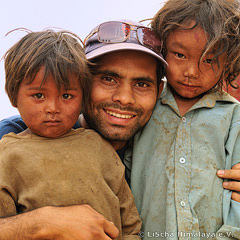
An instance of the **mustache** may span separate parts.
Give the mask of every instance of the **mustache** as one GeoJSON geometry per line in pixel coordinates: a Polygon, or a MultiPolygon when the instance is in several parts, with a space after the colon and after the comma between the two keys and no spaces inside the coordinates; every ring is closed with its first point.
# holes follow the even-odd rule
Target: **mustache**
{"type": "Polygon", "coordinates": [[[136,113],[136,115],[142,115],[143,113],[143,109],[139,108],[134,108],[130,106],[123,107],[120,105],[116,103],[100,103],[97,107],[97,109],[106,108],[110,107],[111,108],[117,109],[123,111],[128,111],[134,113],[136,113]]]}

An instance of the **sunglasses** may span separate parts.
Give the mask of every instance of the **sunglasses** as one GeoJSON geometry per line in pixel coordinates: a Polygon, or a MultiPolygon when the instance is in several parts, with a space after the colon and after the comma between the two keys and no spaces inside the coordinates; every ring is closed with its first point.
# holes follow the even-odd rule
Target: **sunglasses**
{"type": "Polygon", "coordinates": [[[84,43],[96,33],[98,34],[97,37],[98,41],[102,43],[119,43],[124,42],[129,38],[133,36],[133,37],[137,39],[140,44],[148,48],[149,48],[159,54],[161,53],[162,47],[162,42],[156,34],[151,28],[140,25],[134,25],[129,23],[123,22],[114,21],[110,21],[101,24],[97,27],[85,38],[84,43]]]}

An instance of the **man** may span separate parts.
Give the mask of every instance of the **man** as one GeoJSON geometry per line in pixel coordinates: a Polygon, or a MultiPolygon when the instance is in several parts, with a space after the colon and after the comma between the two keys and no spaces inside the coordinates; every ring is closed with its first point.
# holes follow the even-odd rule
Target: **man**
{"type": "MultiPolygon", "coordinates": [[[[91,66],[91,70],[93,74],[93,82],[90,104],[84,108],[84,114],[86,122],[82,117],[80,121],[82,126],[86,127],[88,125],[92,127],[112,143],[113,147],[117,150],[120,156],[123,156],[128,144],[128,140],[145,125],[151,115],[158,96],[158,87],[163,73],[162,66],[167,64],[161,56],[161,42],[148,27],[146,28],[137,23],[130,23],[118,21],[111,21],[100,25],[87,37],[85,51],[88,59],[92,61],[95,65],[91,66]]],[[[117,237],[118,231],[114,226],[88,206],[84,205],[83,206],[61,207],[45,207],[12,217],[0,219],[0,239],[69,239],[108,239],[117,237]]],[[[15,127],[14,132],[20,132],[15,127]]],[[[24,129],[24,124],[20,121],[21,125],[24,129]]]]}
{"type": "MultiPolygon", "coordinates": [[[[105,28],[98,28],[94,29],[95,34],[91,35],[86,43],[86,52],[87,58],[100,65],[92,68],[94,77],[93,82],[93,92],[91,101],[88,108],[85,109],[84,114],[88,123],[102,135],[109,140],[121,156],[124,155],[124,151],[127,147],[127,142],[149,119],[157,98],[159,82],[161,78],[159,69],[163,64],[154,62],[154,57],[162,62],[162,57],[140,43],[134,30],[129,31],[130,26],[119,24],[125,31],[127,37],[125,42],[106,44],[98,42],[102,40],[97,33],[105,28]],[[156,69],[158,63],[158,72],[156,69]]],[[[109,222],[87,205],[56,208],[58,207],[46,207],[8,218],[0,219],[0,239],[50,239],[80,239],[99,239],[97,240],[115,238],[118,234],[118,230],[109,222]]],[[[109,25],[107,29],[110,33],[119,28],[117,25],[109,25]]],[[[19,126],[17,119],[11,119],[10,123],[19,126]]],[[[160,45],[159,41],[154,38],[150,38],[155,45],[160,45]]],[[[81,121],[82,126],[86,127],[87,123],[81,117],[81,121]]],[[[3,129],[0,123],[1,132],[3,129]]],[[[131,28],[135,29],[132,25],[131,28]]]]}

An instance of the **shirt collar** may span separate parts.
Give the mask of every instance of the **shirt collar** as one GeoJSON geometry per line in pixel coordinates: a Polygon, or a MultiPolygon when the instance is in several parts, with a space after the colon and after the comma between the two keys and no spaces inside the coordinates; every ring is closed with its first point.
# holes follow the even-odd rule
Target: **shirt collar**
{"type": "MultiPolygon", "coordinates": [[[[192,107],[189,111],[194,109],[206,107],[207,108],[213,108],[216,104],[216,102],[223,102],[236,103],[240,103],[236,99],[226,92],[224,90],[222,93],[218,91],[214,92],[211,92],[204,94],[202,98],[192,107]]],[[[176,111],[178,108],[175,100],[170,88],[168,84],[166,84],[160,96],[160,100],[162,104],[166,104],[168,105],[176,111]]]]}

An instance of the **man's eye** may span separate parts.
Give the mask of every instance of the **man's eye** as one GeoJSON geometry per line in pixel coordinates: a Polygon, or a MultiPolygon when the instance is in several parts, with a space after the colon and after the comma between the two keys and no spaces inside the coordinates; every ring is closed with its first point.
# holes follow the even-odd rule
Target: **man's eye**
{"type": "Polygon", "coordinates": [[[70,94],[63,94],[62,97],[64,99],[71,99],[72,97],[72,95],[70,94]]]}
{"type": "Polygon", "coordinates": [[[102,79],[108,82],[115,82],[115,80],[111,77],[102,77],[102,79]]]}
{"type": "Polygon", "coordinates": [[[145,88],[149,85],[143,82],[140,82],[135,85],[138,87],[145,88]]]}
{"type": "Polygon", "coordinates": [[[175,55],[177,58],[184,59],[185,59],[185,58],[184,54],[183,54],[176,52],[175,51],[175,55]]]}
{"type": "Polygon", "coordinates": [[[41,93],[37,93],[33,95],[34,98],[39,99],[43,99],[44,97],[45,96],[41,93]]]}

